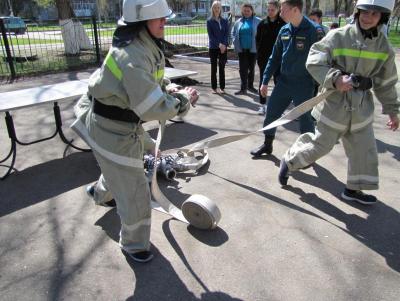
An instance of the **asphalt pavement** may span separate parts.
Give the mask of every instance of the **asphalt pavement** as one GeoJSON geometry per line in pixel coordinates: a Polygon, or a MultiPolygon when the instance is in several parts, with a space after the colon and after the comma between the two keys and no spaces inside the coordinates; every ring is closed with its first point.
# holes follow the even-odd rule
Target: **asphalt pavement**
{"type": "MultiPolygon", "coordinates": [[[[155,259],[147,264],[134,263],[123,255],[118,247],[119,219],[116,210],[96,206],[85,193],[85,187],[97,179],[100,172],[93,155],[68,148],[57,138],[27,146],[17,146],[16,170],[0,184],[0,300],[184,300],[364,300],[400,300],[400,199],[398,190],[400,182],[400,132],[391,132],[386,127],[386,121],[377,102],[375,116],[375,132],[380,162],[380,189],[373,192],[380,201],[374,206],[369,207],[342,200],[340,196],[346,180],[347,160],[340,142],[311,168],[293,174],[287,187],[282,188],[277,181],[279,160],[298,135],[297,121],[278,128],[273,154],[255,160],[248,152],[263,141],[262,133],[209,151],[210,162],[197,173],[182,173],[173,181],[160,180],[160,188],[178,207],[190,194],[200,193],[215,201],[222,214],[218,228],[211,231],[198,230],[157,211],[153,211],[151,239],[155,259]]],[[[258,96],[253,94],[238,96],[233,94],[240,86],[238,66],[226,67],[227,85],[225,95],[210,94],[210,64],[175,58],[172,62],[177,68],[199,71],[193,78],[199,81],[200,100],[184,119],[184,123],[168,123],[161,149],[181,148],[199,141],[257,130],[262,127],[263,117],[257,114],[258,96]]],[[[18,139],[25,142],[49,135],[55,130],[51,104],[13,112],[18,139]]],[[[92,70],[21,79],[11,84],[1,83],[0,92],[88,77],[92,70]]],[[[61,104],[65,135],[80,146],[86,146],[68,127],[74,121],[73,110],[74,102],[61,104]]],[[[0,121],[0,159],[8,153],[9,145],[5,123],[0,121]]],[[[155,136],[157,123],[145,124],[151,134],[155,136]]],[[[0,166],[0,173],[6,169],[0,166]]]]}

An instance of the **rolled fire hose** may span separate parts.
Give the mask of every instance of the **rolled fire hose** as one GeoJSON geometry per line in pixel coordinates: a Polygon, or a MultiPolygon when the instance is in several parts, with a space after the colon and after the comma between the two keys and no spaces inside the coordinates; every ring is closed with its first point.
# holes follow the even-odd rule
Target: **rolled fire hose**
{"type": "MultiPolygon", "coordinates": [[[[167,213],[179,220],[190,224],[195,227],[201,229],[212,229],[216,228],[221,216],[220,212],[217,206],[213,201],[206,197],[201,195],[191,195],[182,205],[182,210],[181,210],[171,203],[159,188],[157,180],[157,173],[154,171],[152,178],[151,188],[154,199],[158,202],[156,203],[152,202],[152,208],[167,213]],[[162,210],[157,205],[157,203],[161,206],[162,210]]],[[[165,126],[165,120],[160,125],[157,137],[156,144],[155,153],[158,153],[165,126]]],[[[201,162],[208,162],[208,154],[204,157],[207,161],[202,158],[201,162]]],[[[154,169],[156,170],[159,163],[156,159],[154,169]]],[[[196,167],[200,165],[197,163],[196,167]]]]}
{"type": "MultiPolygon", "coordinates": [[[[221,217],[221,213],[215,203],[205,196],[199,195],[193,195],[183,202],[181,210],[172,204],[159,188],[157,180],[157,173],[154,172],[151,185],[153,196],[156,202],[152,202],[152,208],[161,211],[170,215],[179,220],[190,224],[197,228],[204,229],[212,229],[216,227],[221,217]]],[[[251,135],[291,122],[303,114],[311,109],[331,94],[335,90],[328,90],[308,100],[290,111],[277,120],[262,128],[256,131],[243,134],[226,136],[224,137],[213,139],[198,143],[189,149],[179,149],[191,160],[193,169],[196,170],[208,161],[208,156],[207,149],[219,146],[243,139],[251,135]],[[193,156],[195,152],[200,152],[204,155],[203,159],[199,160],[193,156]]],[[[157,137],[155,154],[158,152],[165,125],[165,120],[160,125],[157,137]]],[[[158,168],[155,165],[155,170],[158,168]]]]}

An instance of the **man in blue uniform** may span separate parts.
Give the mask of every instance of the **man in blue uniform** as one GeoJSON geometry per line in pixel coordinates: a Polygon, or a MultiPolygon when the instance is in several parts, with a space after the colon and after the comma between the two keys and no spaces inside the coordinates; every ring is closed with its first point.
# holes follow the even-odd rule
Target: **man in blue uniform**
{"type": "MultiPolygon", "coordinates": [[[[310,20],[302,14],[303,0],[283,0],[281,3],[281,16],[287,24],[281,28],[266,68],[263,75],[263,80],[260,89],[260,93],[265,97],[267,94],[268,83],[270,79],[279,67],[281,74],[276,85],[273,90],[268,103],[266,116],[264,122],[264,127],[279,118],[292,101],[296,106],[313,97],[315,84],[313,79],[306,69],[305,64],[311,45],[320,40],[324,35],[322,28],[310,20]]],[[[259,157],[264,154],[271,154],[273,150],[273,141],[275,137],[276,128],[264,132],[265,136],[265,140],[263,144],[249,153],[255,157],[259,157]]],[[[300,133],[314,132],[314,123],[309,111],[300,117],[300,133]]]]}

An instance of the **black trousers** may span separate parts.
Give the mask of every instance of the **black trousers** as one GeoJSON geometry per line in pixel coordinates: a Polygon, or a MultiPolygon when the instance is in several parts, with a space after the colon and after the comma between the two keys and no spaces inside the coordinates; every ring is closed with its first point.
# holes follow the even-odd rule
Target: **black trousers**
{"type": "MultiPolygon", "coordinates": [[[[260,78],[259,87],[261,87],[263,78],[263,74],[265,70],[266,66],[268,62],[268,58],[265,60],[256,62],[258,63],[260,78]]],[[[280,74],[280,68],[278,68],[278,70],[274,73],[273,78],[273,79],[275,86],[276,86],[278,78],[280,74]]],[[[266,104],[266,97],[263,97],[259,92],[259,100],[260,104],[266,104]]]]}
{"type": "Polygon", "coordinates": [[[217,49],[209,49],[209,53],[211,64],[211,86],[214,91],[217,87],[217,65],[219,68],[219,79],[220,89],[225,89],[225,67],[227,60],[227,51],[225,51],[222,55],[219,48],[217,49]]]}
{"type": "Polygon", "coordinates": [[[250,50],[246,49],[247,50],[244,50],[240,53],[238,53],[239,59],[239,70],[241,82],[241,90],[244,91],[248,89],[246,88],[254,88],[254,77],[255,71],[256,53],[251,53],[250,50]]]}

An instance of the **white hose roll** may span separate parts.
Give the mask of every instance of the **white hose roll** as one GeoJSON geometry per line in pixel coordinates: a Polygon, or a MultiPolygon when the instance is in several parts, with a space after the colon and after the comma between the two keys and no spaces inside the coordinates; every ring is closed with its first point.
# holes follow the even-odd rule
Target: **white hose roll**
{"type": "Polygon", "coordinates": [[[220,221],[221,215],[220,211],[215,203],[211,200],[205,196],[197,194],[191,196],[183,203],[181,208],[183,215],[190,224],[195,227],[201,229],[212,229],[216,228],[219,221],[220,221]]]}

